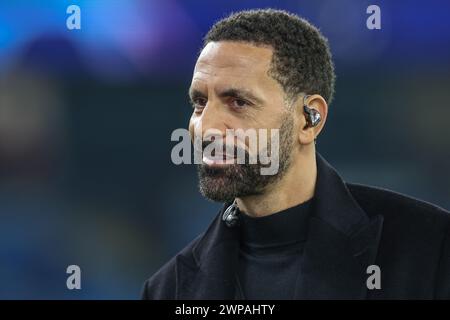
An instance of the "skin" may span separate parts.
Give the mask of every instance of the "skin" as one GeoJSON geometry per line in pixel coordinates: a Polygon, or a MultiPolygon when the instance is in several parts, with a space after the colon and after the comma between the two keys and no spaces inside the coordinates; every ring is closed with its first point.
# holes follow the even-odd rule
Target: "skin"
{"type": "Polygon", "coordinates": [[[274,49],[268,46],[257,46],[243,42],[222,41],[208,43],[202,51],[196,63],[189,92],[194,108],[189,124],[189,130],[193,140],[195,132],[201,132],[203,136],[208,129],[214,128],[220,130],[225,138],[225,129],[280,128],[282,116],[289,112],[294,121],[294,146],[292,150],[291,164],[284,176],[266,189],[263,194],[236,198],[240,210],[250,216],[260,217],[272,214],[297,205],[313,198],[317,173],[314,140],[320,133],[326,121],[328,108],[326,102],[320,95],[314,94],[306,100],[309,107],[321,112],[322,121],[314,128],[308,127],[303,110],[303,94],[287,106],[284,91],[280,84],[268,74],[274,49]],[[237,94],[229,89],[241,91],[237,94]]]}

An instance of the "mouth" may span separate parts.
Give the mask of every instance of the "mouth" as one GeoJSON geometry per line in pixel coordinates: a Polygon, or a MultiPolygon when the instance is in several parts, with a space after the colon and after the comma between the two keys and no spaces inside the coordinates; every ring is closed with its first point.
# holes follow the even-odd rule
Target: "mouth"
{"type": "Polygon", "coordinates": [[[236,158],[234,155],[224,154],[216,154],[212,156],[203,155],[202,161],[205,165],[218,167],[223,166],[224,166],[236,163],[236,158]]]}

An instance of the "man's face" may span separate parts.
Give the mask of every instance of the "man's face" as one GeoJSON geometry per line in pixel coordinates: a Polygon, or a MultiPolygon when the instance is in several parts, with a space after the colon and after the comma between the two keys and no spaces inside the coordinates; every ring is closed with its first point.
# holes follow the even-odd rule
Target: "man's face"
{"type": "MultiPolygon", "coordinates": [[[[267,47],[259,47],[243,42],[211,42],[202,50],[195,67],[189,94],[194,107],[189,126],[191,138],[202,138],[208,140],[206,136],[213,129],[220,133],[225,142],[228,129],[279,129],[279,143],[275,146],[270,144],[270,138],[266,139],[269,143],[266,149],[270,150],[279,146],[279,163],[278,172],[273,175],[261,175],[261,170],[262,165],[259,161],[255,164],[217,161],[217,157],[211,158],[204,155],[202,163],[198,167],[200,190],[203,195],[211,200],[223,202],[232,200],[237,197],[261,194],[276,183],[283,175],[289,166],[294,142],[294,135],[293,114],[285,107],[284,91],[280,84],[269,75],[273,50],[267,47]]],[[[235,152],[239,149],[245,150],[247,161],[251,152],[248,139],[240,140],[233,140],[236,145],[235,152]]],[[[204,141],[201,148],[205,148],[210,142],[204,141]]],[[[258,141],[262,140],[259,135],[258,141]]]]}

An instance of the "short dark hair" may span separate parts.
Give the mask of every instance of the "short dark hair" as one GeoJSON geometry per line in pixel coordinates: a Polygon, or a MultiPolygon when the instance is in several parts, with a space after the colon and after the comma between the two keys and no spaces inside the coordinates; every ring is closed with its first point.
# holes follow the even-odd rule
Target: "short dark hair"
{"type": "Polygon", "coordinates": [[[318,29],[302,18],[296,15],[282,10],[268,9],[260,9],[237,12],[215,23],[204,38],[203,48],[210,42],[231,41],[248,42],[257,46],[262,45],[267,45],[272,47],[274,51],[269,74],[280,83],[289,99],[295,99],[300,93],[313,94],[320,94],[330,104],[333,98],[335,78],[334,67],[327,39],[322,35],[318,29]]]}

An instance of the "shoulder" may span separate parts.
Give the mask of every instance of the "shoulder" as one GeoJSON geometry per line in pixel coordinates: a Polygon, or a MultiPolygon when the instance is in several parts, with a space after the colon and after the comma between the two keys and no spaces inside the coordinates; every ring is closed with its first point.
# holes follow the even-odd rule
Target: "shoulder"
{"type": "Polygon", "coordinates": [[[347,183],[346,185],[357,202],[368,215],[371,216],[379,214],[383,215],[385,220],[392,221],[402,221],[407,224],[413,224],[417,223],[425,227],[431,228],[436,227],[444,229],[450,225],[450,212],[443,208],[425,201],[383,188],[351,183],[347,183]]]}
{"type": "Polygon", "coordinates": [[[447,240],[450,233],[450,213],[446,210],[440,207],[424,201],[389,190],[375,187],[356,184],[347,184],[352,195],[356,201],[369,217],[379,215],[383,216],[382,241],[386,246],[386,251],[391,252],[396,255],[408,253],[418,258],[427,256],[431,259],[438,259],[439,254],[441,253],[440,249],[447,240]]]}
{"type": "Polygon", "coordinates": [[[166,263],[144,283],[141,292],[141,299],[146,300],[171,300],[176,298],[176,269],[178,261],[181,259],[189,264],[195,264],[192,252],[204,234],[202,233],[193,240],[179,252],[166,263]]]}
{"type": "Polygon", "coordinates": [[[182,271],[185,272],[193,272],[190,276],[194,277],[196,272],[198,271],[199,261],[198,253],[201,252],[201,244],[207,244],[214,240],[217,235],[216,230],[219,225],[220,227],[221,215],[229,203],[225,203],[215,216],[205,231],[200,234],[166,263],[151,277],[145,282],[141,291],[141,299],[162,300],[169,300],[176,299],[177,295],[177,274],[182,271]]]}
{"type": "Polygon", "coordinates": [[[380,246],[378,251],[379,261],[391,274],[393,279],[406,279],[406,274],[414,275],[414,279],[422,288],[427,288],[430,283],[434,283],[434,298],[450,299],[450,215],[449,211],[427,202],[392,191],[380,188],[356,184],[346,184],[349,190],[356,201],[369,216],[383,215],[383,226],[380,246]]]}

